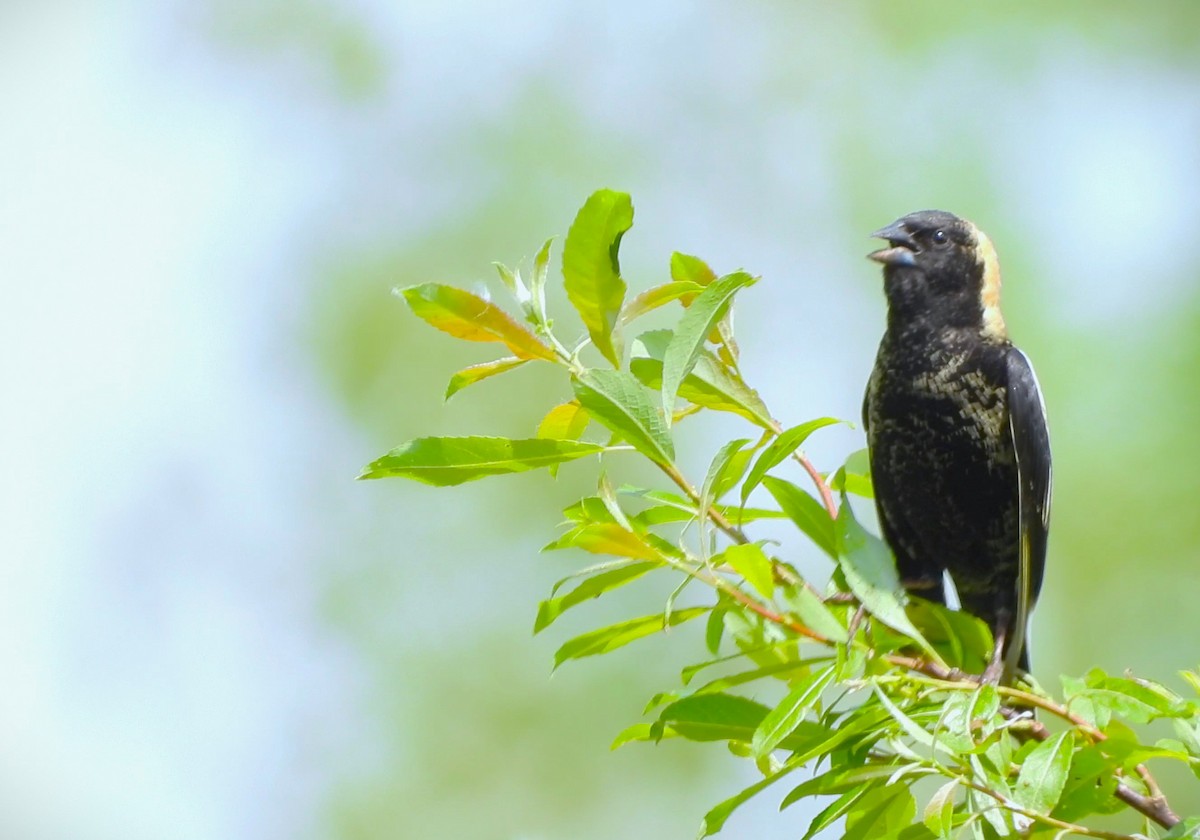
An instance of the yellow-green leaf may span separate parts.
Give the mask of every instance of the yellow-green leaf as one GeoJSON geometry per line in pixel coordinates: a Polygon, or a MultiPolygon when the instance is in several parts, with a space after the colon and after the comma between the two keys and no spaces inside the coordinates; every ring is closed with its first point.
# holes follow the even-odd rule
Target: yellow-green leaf
{"type": "Polygon", "coordinates": [[[729,546],[719,557],[714,558],[714,562],[725,562],[744,578],[751,586],[768,599],[773,596],[774,581],[771,561],[758,544],[748,543],[729,546]]]}
{"type": "Polygon", "coordinates": [[[626,529],[616,522],[589,522],[576,527],[544,547],[544,551],[571,548],[577,548],[596,554],[604,554],[646,560],[660,559],[661,555],[657,549],[650,545],[639,535],[626,529]]]}
{"type": "MultiPolygon", "coordinates": [[[[574,400],[554,407],[545,416],[539,425],[536,437],[563,440],[578,440],[586,429],[590,420],[588,413],[580,406],[578,402],[574,400]]],[[[551,475],[556,477],[558,468],[556,464],[549,468],[551,475]]]]}
{"type": "Polygon", "coordinates": [[[653,562],[638,562],[622,566],[588,577],[565,595],[550,598],[540,603],[534,627],[535,634],[546,628],[567,610],[583,602],[597,598],[609,590],[622,586],[640,577],[658,566],[653,562]]]}
{"type": "Polygon", "coordinates": [[[585,430],[590,419],[588,414],[577,401],[573,400],[553,407],[545,416],[540,423],[537,432],[537,437],[561,440],[578,440],[585,430]]]}
{"type": "Polygon", "coordinates": [[[681,320],[664,355],[663,361],[662,402],[668,416],[673,411],[675,399],[680,385],[693,368],[709,332],[728,309],[735,295],[739,290],[756,282],[756,278],[744,272],[736,272],[721,278],[709,285],[691,305],[681,320]]]}
{"type": "Polygon", "coordinates": [[[673,281],[650,289],[638,295],[625,306],[620,317],[620,323],[626,324],[651,311],[675,300],[699,294],[703,289],[702,285],[689,281],[673,281]]]}
{"type": "Polygon", "coordinates": [[[394,449],[365,467],[360,479],[403,477],[438,486],[455,485],[489,476],[521,472],[561,463],[604,451],[605,447],[597,444],[543,439],[515,439],[472,436],[468,437],[429,437],[412,440],[394,449]]]}
{"type": "Polygon", "coordinates": [[[804,534],[834,560],[838,555],[834,522],[824,507],[811,496],[789,481],[771,476],[766,476],[763,483],[784,512],[804,534]]]}
{"type": "Polygon", "coordinates": [[[743,485],[741,493],[742,503],[745,504],[753,490],[759,485],[770,470],[792,455],[812,433],[824,427],[842,422],[832,417],[823,417],[800,424],[781,433],[764,449],[750,470],[743,485]]]}
{"type": "Polygon", "coordinates": [[[710,611],[708,607],[695,607],[672,612],[666,623],[662,614],[658,613],[628,620],[583,634],[570,640],[561,646],[555,655],[555,668],[569,660],[607,653],[637,640],[664,631],[665,626],[675,626],[710,611]]]}
{"type": "Polygon", "coordinates": [[[427,283],[398,290],[413,312],[432,326],[460,339],[479,342],[497,342],[505,344],[520,358],[554,360],[555,353],[499,307],[467,291],[443,284],[427,283]]]}
{"type": "MultiPolygon", "coordinates": [[[[704,261],[697,257],[675,251],[670,258],[670,274],[675,282],[693,282],[703,287],[708,285],[717,279],[717,275],[704,261]]],[[[683,306],[690,306],[697,295],[688,295],[683,300],[683,306]]]]}
{"type": "Polygon", "coordinates": [[[563,250],[562,267],[567,296],[580,315],[596,348],[616,367],[620,367],[620,353],[614,343],[613,334],[627,287],[621,276],[618,257],[619,244],[624,233],[632,227],[633,207],[628,194],[611,190],[600,190],[593,194],[580,210],[567,235],[563,250]]]}
{"type": "Polygon", "coordinates": [[[448,384],[444,399],[448,400],[453,395],[464,388],[479,381],[499,374],[523,365],[530,360],[514,357],[508,357],[470,366],[459,371],[452,376],[448,384]]]}
{"type": "MultiPolygon", "coordinates": [[[[678,396],[694,404],[707,408],[735,413],[765,429],[772,429],[774,424],[769,412],[758,393],[748,386],[736,372],[730,369],[707,349],[702,349],[691,371],[679,385],[678,396]]],[[[644,384],[653,389],[661,389],[663,364],[662,360],[673,335],[670,330],[655,330],[641,334],[637,339],[647,356],[630,359],[630,371],[644,384]]]]}

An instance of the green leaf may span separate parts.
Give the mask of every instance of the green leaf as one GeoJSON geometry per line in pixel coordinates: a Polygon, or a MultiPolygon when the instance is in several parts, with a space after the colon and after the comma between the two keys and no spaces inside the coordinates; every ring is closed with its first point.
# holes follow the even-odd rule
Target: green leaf
{"type": "Polygon", "coordinates": [[[1013,793],[1014,800],[1027,810],[1047,816],[1059,801],[1068,777],[1073,749],[1073,734],[1071,730],[1067,730],[1039,744],[1025,757],[1013,793]]]}
{"type": "Polygon", "coordinates": [[[811,496],[789,481],[771,476],[766,476],[762,482],[780,506],[782,510],[813,543],[832,558],[838,558],[835,528],[835,524],[824,507],[811,496]]]}
{"type": "Polygon", "coordinates": [[[714,656],[718,654],[721,640],[724,633],[725,626],[724,621],[725,609],[719,607],[713,609],[706,624],[705,635],[705,647],[714,656]]]}
{"type": "Polygon", "coordinates": [[[531,299],[530,293],[521,279],[519,271],[515,272],[500,262],[493,262],[503,283],[520,305],[528,312],[531,299]]]}
{"type": "Polygon", "coordinates": [[[620,274],[618,255],[621,238],[633,224],[633,208],[629,194],[608,190],[601,190],[594,193],[580,210],[567,235],[563,250],[562,267],[567,296],[578,312],[595,346],[614,367],[620,367],[620,353],[614,343],[612,334],[624,299],[626,285],[620,274]]]}
{"type": "Polygon", "coordinates": [[[790,613],[794,613],[805,626],[835,643],[844,643],[847,639],[847,628],[833,613],[819,596],[804,584],[784,588],[780,599],[790,613]]]}
{"type": "Polygon", "coordinates": [[[542,601],[539,605],[533,632],[537,634],[550,625],[567,610],[583,602],[597,598],[606,592],[632,582],[658,566],[655,562],[639,562],[627,565],[587,578],[567,594],[542,601]]]}
{"type": "MultiPolygon", "coordinates": [[[[752,389],[738,376],[729,370],[714,356],[706,350],[702,350],[692,370],[679,386],[678,396],[697,406],[737,414],[765,429],[772,428],[772,421],[768,410],[758,393],[752,389]]],[[[663,364],[660,358],[636,357],[630,360],[630,370],[643,384],[653,389],[661,389],[663,364]]]]}
{"type": "MultiPolygon", "coordinates": [[[[681,671],[680,678],[681,682],[684,686],[688,686],[697,673],[711,667],[744,658],[746,656],[745,652],[739,651],[739,652],[722,656],[685,666],[681,671]]],[[[714,610],[710,617],[710,622],[712,619],[712,615],[718,614],[719,610],[714,610]]]]}
{"type": "Polygon", "coordinates": [[[1159,717],[1166,716],[1160,709],[1122,691],[1110,688],[1086,688],[1070,700],[1069,707],[1073,710],[1078,710],[1081,715],[1090,719],[1094,717],[1107,721],[1108,717],[1114,713],[1133,723],[1147,723],[1159,717]],[[1093,708],[1085,711],[1087,704],[1093,708]]]}
{"type": "Polygon", "coordinates": [[[590,419],[588,414],[577,401],[573,400],[556,406],[547,413],[540,423],[537,430],[537,438],[560,440],[578,440],[586,429],[590,419]]]}
{"type": "Polygon", "coordinates": [[[852,592],[864,607],[879,621],[912,639],[929,655],[941,662],[940,657],[910,621],[902,604],[904,596],[891,553],[882,541],[865,531],[857,521],[844,496],[836,524],[839,565],[852,592]]]}
{"type": "MultiPolygon", "coordinates": [[[[699,517],[695,509],[682,509],[673,505],[665,504],[648,508],[630,517],[632,523],[639,528],[678,522],[686,522],[699,517]]],[[[783,512],[768,509],[752,508],[741,509],[734,505],[718,505],[711,506],[717,511],[724,515],[731,523],[738,526],[764,519],[778,519],[787,518],[783,512]]]]}
{"type": "MultiPolygon", "coordinates": [[[[696,694],[676,700],[661,710],[658,723],[669,727],[685,738],[698,742],[719,741],[750,742],[756,730],[770,710],[765,706],[742,696],[714,691],[696,694]]],[[[780,743],[785,749],[808,750],[815,743],[823,742],[831,736],[829,730],[818,724],[803,721],[780,743]]]]}
{"type": "MultiPolygon", "coordinates": [[[[573,400],[554,407],[544,417],[537,430],[537,437],[560,440],[579,440],[589,424],[590,416],[577,401],[573,400]]],[[[558,469],[557,464],[549,467],[550,475],[556,476],[558,469]]]]}
{"type": "MultiPolygon", "coordinates": [[[[677,281],[688,280],[705,287],[717,280],[717,275],[705,262],[697,257],[677,252],[672,255],[670,266],[671,277],[677,281]]],[[[736,368],[737,346],[732,333],[732,312],[727,310],[726,314],[718,321],[717,328],[709,333],[709,341],[722,344],[721,355],[731,366],[736,368]]],[[[697,296],[693,294],[680,299],[684,307],[690,307],[697,296]]]]}
{"type": "Polygon", "coordinates": [[[415,439],[397,447],[365,467],[359,479],[373,479],[391,477],[405,477],[436,486],[449,486],[490,476],[521,472],[562,463],[604,451],[606,447],[597,444],[539,439],[517,439],[472,436],[468,437],[431,437],[415,439]]]}
{"type": "Polygon", "coordinates": [[[872,787],[847,813],[843,840],[876,840],[890,836],[908,826],[915,816],[916,806],[912,795],[905,784],[896,784],[872,787]]]}
{"type": "Polygon", "coordinates": [[[545,290],[551,247],[554,238],[546,240],[534,258],[534,267],[530,290],[534,308],[539,317],[544,318],[546,313],[545,296],[545,290]]]}
{"type": "Polygon", "coordinates": [[[491,377],[523,365],[530,360],[514,357],[508,357],[470,366],[455,373],[449,381],[444,397],[445,401],[462,389],[481,380],[491,377]]]}
{"type": "Polygon", "coordinates": [[[604,501],[597,496],[587,496],[564,508],[563,513],[568,521],[582,524],[594,522],[615,522],[604,501]]]}
{"type": "Polygon", "coordinates": [[[640,535],[626,529],[616,522],[590,522],[579,525],[545,546],[542,550],[547,551],[576,548],[597,554],[604,554],[646,560],[660,560],[660,552],[640,535]]]}
{"type": "Polygon", "coordinates": [[[752,738],[752,750],[755,757],[764,757],[776,748],[786,737],[792,733],[804,717],[820,700],[822,693],[832,680],[835,674],[835,668],[831,666],[816,672],[798,681],[784,698],[760,723],[752,738]]]}
{"type": "Polygon", "coordinates": [[[672,737],[665,733],[659,734],[653,728],[651,724],[645,723],[638,723],[630,726],[620,732],[610,746],[610,750],[614,750],[628,743],[655,741],[665,737],[672,737]]]}
{"type": "Polygon", "coordinates": [[[807,667],[815,662],[829,661],[830,657],[813,657],[807,659],[778,662],[749,670],[716,678],[696,689],[697,694],[721,691],[751,682],[770,677],[781,678],[785,674],[807,667]]]}
{"type": "Polygon", "coordinates": [[[964,611],[949,609],[945,606],[920,599],[913,599],[907,605],[906,614],[924,636],[939,652],[950,666],[959,668],[969,673],[981,673],[989,662],[993,647],[991,631],[984,622],[964,611]]]}
{"type": "Polygon", "coordinates": [[[744,697],[723,693],[711,693],[686,697],[669,704],[660,713],[659,722],[689,732],[685,737],[697,741],[731,740],[748,742],[757,726],[769,711],[766,706],[744,697]]]}
{"type": "MultiPolygon", "coordinates": [[[[697,257],[675,251],[670,258],[670,273],[673,280],[677,282],[693,282],[703,287],[709,285],[717,279],[717,275],[704,261],[697,257]]],[[[685,305],[689,306],[694,298],[685,300],[685,305]]]]}
{"type": "Polygon", "coordinates": [[[960,779],[954,778],[938,789],[930,799],[923,813],[923,822],[933,833],[940,837],[948,837],[953,826],[953,815],[960,779]]]}
{"type": "Polygon", "coordinates": [[[739,526],[764,519],[787,519],[787,515],[783,512],[769,509],[751,508],[741,508],[736,505],[715,505],[714,508],[720,512],[735,526],[739,526]]]}
{"type": "Polygon", "coordinates": [[[1200,726],[1195,722],[1176,719],[1171,722],[1175,732],[1190,755],[1194,757],[1200,757],[1200,726]]]}
{"type": "MultiPolygon", "coordinates": [[[[1087,683],[1090,689],[1119,694],[1131,701],[1129,708],[1137,707],[1139,716],[1149,714],[1155,717],[1175,717],[1188,715],[1188,706],[1176,695],[1161,685],[1148,680],[1136,680],[1125,678],[1108,676],[1093,678],[1089,677],[1087,683]]],[[[1114,707],[1119,714],[1126,714],[1114,707]]],[[[1142,721],[1132,718],[1136,722],[1142,721]]]]}
{"type": "Polygon", "coordinates": [[[1083,693],[1087,690],[1086,682],[1063,674],[1061,681],[1068,709],[1091,725],[1102,731],[1108,727],[1112,716],[1112,710],[1107,705],[1097,702],[1083,693]]]}
{"type": "Polygon", "coordinates": [[[627,441],[637,450],[659,464],[670,465],[674,457],[673,445],[667,425],[653,404],[648,392],[631,374],[623,371],[589,370],[574,378],[572,382],[577,400],[596,420],[627,441]]]}
{"type": "Polygon", "coordinates": [[[874,493],[870,471],[869,454],[868,449],[860,449],[848,456],[844,464],[829,482],[831,489],[837,492],[847,492],[867,498],[874,498],[874,493]]]}
{"type": "Polygon", "coordinates": [[[770,599],[774,592],[774,580],[772,563],[757,543],[730,545],[722,554],[712,560],[716,565],[722,561],[728,564],[754,588],[766,598],[770,599]]]}
{"type": "Polygon", "coordinates": [[[1186,681],[1195,693],[1200,694],[1200,672],[1185,670],[1178,671],[1179,676],[1186,681]]]}
{"type": "Polygon", "coordinates": [[[994,686],[984,683],[973,692],[968,714],[968,723],[973,731],[977,726],[981,728],[983,736],[990,734],[993,720],[1000,710],[1000,699],[999,694],[994,686]]]}
{"type": "Polygon", "coordinates": [[[1162,835],[1161,840],[1196,840],[1200,835],[1200,816],[1193,816],[1184,819],[1175,825],[1166,833],[1162,835]]]}
{"type": "Polygon", "coordinates": [[[652,526],[680,522],[687,522],[698,518],[698,513],[681,510],[671,505],[656,505],[639,512],[630,517],[630,521],[635,527],[644,529],[652,526]]]}
{"type": "Polygon", "coordinates": [[[800,762],[789,761],[777,772],[764,778],[714,807],[705,815],[698,838],[704,838],[718,833],[735,810],[747,801],[788,775],[800,766],[800,762]]]}
{"type": "Polygon", "coordinates": [[[862,784],[845,792],[832,803],[820,812],[811,822],[802,840],[810,840],[826,828],[855,808],[871,788],[866,784],[862,784]]]}
{"type": "Polygon", "coordinates": [[[625,306],[620,317],[620,323],[625,324],[651,311],[675,300],[689,296],[693,297],[703,290],[702,286],[694,282],[688,281],[674,281],[652,288],[638,295],[625,306]]]}
{"type": "Polygon", "coordinates": [[[948,754],[953,755],[952,751],[943,743],[935,739],[935,737],[912,717],[893,702],[876,683],[874,687],[875,693],[880,702],[908,737],[918,744],[932,750],[939,750],[948,754]]]}
{"type": "Polygon", "coordinates": [[[555,654],[555,669],[567,661],[611,652],[632,642],[665,630],[664,623],[668,626],[676,626],[709,611],[710,607],[693,607],[671,613],[669,621],[665,622],[661,613],[631,619],[580,635],[563,644],[555,654]]]}
{"type": "Polygon", "coordinates": [[[716,325],[729,306],[737,291],[756,282],[756,278],[744,272],[736,272],[719,279],[706,287],[685,313],[664,356],[663,365],[662,404],[668,417],[673,413],[676,395],[683,380],[691,371],[696,362],[708,334],[716,325]]]}
{"type": "Polygon", "coordinates": [[[479,342],[499,342],[508,346],[515,355],[523,359],[540,359],[552,361],[556,359],[554,352],[497,306],[467,291],[442,284],[428,283],[398,290],[413,312],[435,328],[461,339],[479,342]]]}
{"type": "Polygon", "coordinates": [[[683,511],[691,512],[693,515],[696,511],[695,506],[691,501],[676,493],[660,490],[654,490],[627,485],[622,485],[617,489],[618,494],[634,496],[649,502],[653,502],[676,507],[683,511]]]}
{"type": "Polygon", "coordinates": [[[781,811],[803,798],[820,795],[839,795],[864,783],[892,776],[897,770],[897,766],[890,764],[873,764],[851,767],[837,766],[804,782],[792,790],[779,805],[781,811]]]}
{"type": "Polygon", "coordinates": [[[707,509],[727,491],[739,478],[738,469],[745,466],[746,457],[737,458],[745,446],[750,443],[750,439],[737,439],[728,442],[722,447],[711,462],[701,489],[701,509],[707,509]]]}
{"type": "Polygon", "coordinates": [[[1053,810],[1054,816],[1065,821],[1076,822],[1097,813],[1114,813],[1126,807],[1114,796],[1121,760],[1106,755],[1098,745],[1085,744],[1074,753],[1068,778],[1058,803],[1053,810]]]}
{"type": "Polygon", "coordinates": [[[763,480],[769,470],[781,463],[795,452],[811,434],[821,428],[843,422],[833,418],[825,417],[803,423],[785,431],[773,440],[761,453],[748,474],[741,492],[743,506],[752,492],[763,480]]]}

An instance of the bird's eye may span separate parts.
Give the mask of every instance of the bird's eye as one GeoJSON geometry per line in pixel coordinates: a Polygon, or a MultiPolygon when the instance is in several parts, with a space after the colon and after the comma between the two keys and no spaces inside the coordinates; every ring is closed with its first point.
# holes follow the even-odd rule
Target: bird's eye
{"type": "Polygon", "coordinates": [[[944,247],[948,245],[950,241],[949,237],[945,230],[939,229],[934,231],[931,236],[931,240],[935,246],[944,247]]]}

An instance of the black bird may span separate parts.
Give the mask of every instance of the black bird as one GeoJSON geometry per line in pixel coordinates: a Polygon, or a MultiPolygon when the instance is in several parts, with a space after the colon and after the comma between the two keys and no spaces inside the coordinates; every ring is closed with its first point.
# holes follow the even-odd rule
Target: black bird
{"type": "Polygon", "coordinates": [[[888,308],[887,326],[865,394],[864,413],[881,533],[895,555],[899,574],[909,593],[944,604],[943,570],[952,578],[962,607],[989,624],[996,648],[983,679],[1008,684],[1017,670],[1029,671],[1026,636],[1029,615],[1041,589],[1047,541],[1051,490],[1051,458],[1045,411],[1040,389],[1028,358],[1009,341],[999,304],[1000,271],[995,249],[986,235],[971,223],[944,211],[913,212],[873,234],[890,244],[868,256],[882,265],[888,308]]]}

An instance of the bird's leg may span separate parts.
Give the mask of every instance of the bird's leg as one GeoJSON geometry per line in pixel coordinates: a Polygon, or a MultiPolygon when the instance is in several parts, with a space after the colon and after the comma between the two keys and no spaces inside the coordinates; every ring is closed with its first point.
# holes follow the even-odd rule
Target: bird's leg
{"type": "Polygon", "coordinates": [[[987,667],[981,676],[981,683],[989,684],[995,686],[999,684],[1004,668],[1004,650],[1007,633],[1007,621],[1002,619],[998,624],[994,634],[995,643],[991,658],[987,667]]]}

